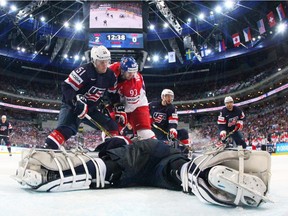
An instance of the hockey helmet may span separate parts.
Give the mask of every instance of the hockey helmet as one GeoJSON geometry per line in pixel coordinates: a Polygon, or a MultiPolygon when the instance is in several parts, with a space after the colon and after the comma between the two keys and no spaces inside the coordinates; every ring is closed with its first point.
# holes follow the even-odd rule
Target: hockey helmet
{"type": "Polygon", "coordinates": [[[111,55],[110,52],[105,46],[101,45],[102,46],[94,46],[91,50],[91,59],[92,61],[99,60],[109,60],[111,59],[111,55]]]}
{"type": "Polygon", "coordinates": [[[133,57],[122,57],[121,60],[120,64],[121,72],[130,72],[128,73],[138,72],[138,65],[136,61],[133,57]]]}
{"type": "Polygon", "coordinates": [[[164,89],[161,94],[161,98],[162,100],[165,96],[166,95],[172,95],[172,96],[174,100],[174,92],[172,90],[168,89],[164,89]]]}
{"type": "Polygon", "coordinates": [[[230,96],[226,97],[225,96],[224,102],[225,104],[230,102],[234,102],[233,98],[230,96]]]}

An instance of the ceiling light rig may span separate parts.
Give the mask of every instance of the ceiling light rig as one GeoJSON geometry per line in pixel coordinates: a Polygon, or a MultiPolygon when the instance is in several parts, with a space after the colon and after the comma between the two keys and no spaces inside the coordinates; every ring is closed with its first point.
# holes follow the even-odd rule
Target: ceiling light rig
{"type": "Polygon", "coordinates": [[[175,29],[178,34],[181,35],[182,33],[182,28],[181,26],[171,11],[165,3],[164,0],[153,0],[153,1],[156,5],[156,7],[167,20],[171,26],[175,29]]]}

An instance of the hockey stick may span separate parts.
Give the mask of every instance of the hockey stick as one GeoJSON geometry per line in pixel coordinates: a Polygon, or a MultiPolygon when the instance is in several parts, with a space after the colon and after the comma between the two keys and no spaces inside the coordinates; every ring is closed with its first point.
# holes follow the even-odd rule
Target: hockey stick
{"type": "Polygon", "coordinates": [[[103,132],[105,133],[105,135],[111,138],[112,136],[110,132],[108,131],[101,125],[96,121],[93,119],[87,114],[85,114],[85,118],[88,120],[94,125],[98,128],[103,132]]]}
{"type": "MultiPolygon", "coordinates": [[[[164,133],[165,135],[169,136],[169,133],[160,127],[153,123],[152,122],[152,126],[157,129],[164,133]]],[[[188,147],[187,144],[182,143],[179,139],[175,138],[171,139],[173,140],[173,139],[183,145],[187,150],[192,151],[192,149],[189,145],[188,147]]]]}
{"type": "Polygon", "coordinates": [[[234,134],[237,130],[235,128],[233,131],[229,132],[226,136],[222,141],[225,145],[227,141],[230,136],[234,134]]]}

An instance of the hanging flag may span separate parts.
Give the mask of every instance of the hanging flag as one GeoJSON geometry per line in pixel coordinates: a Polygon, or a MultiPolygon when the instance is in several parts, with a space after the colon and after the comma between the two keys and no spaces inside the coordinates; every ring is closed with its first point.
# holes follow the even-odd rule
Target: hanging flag
{"type": "Polygon", "coordinates": [[[207,56],[207,44],[204,44],[204,45],[200,47],[201,56],[203,57],[207,56]]]}
{"type": "Polygon", "coordinates": [[[223,41],[219,41],[219,46],[218,49],[219,47],[219,52],[227,51],[226,50],[226,48],[224,39],[221,40],[223,41]]]}
{"type": "Polygon", "coordinates": [[[243,33],[245,38],[245,42],[247,42],[251,40],[252,39],[251,34],[250,27],[246,27],[248,28],[243,29],[243,33]]]}
{"type": "Polygon", "coordinates": [[[239,33],[236,33],[232,35],[233,43],[234,43],[234,47],[239,47],[240,45],[240,38],[239,33]]]}
{"type": "Polygon", "coordinates": [[[168,52],[168,61],[169,63],[173,63],[176,62],[176,56],[174,51],[170,52],[168,52]]]}
{"type": "Polygon", "coordinates": [[[191,49],[187,49],[186,52],[185,56],[186,54],[186,60],[192,60],[193,52],[191,49]]]}
{"type": "Polygon", "coordinates": [[[275,17],[274,16],[273,11],[271,11],[271,12],[267,14],[267,17],[270,28],[276,25],[275,17]]]}
{"type": "Polygon", "coordinates": [[[266,32],[266,30],[264,24],[263,19],[262,19],[258,21],[257,24],[258,29],[260,34],[262,34],[266,32]]]}
{"type": "Polygon", "coordinates": [[[281,21],[286,17],[282,4],[283,3],[280,3],[276,8],[279,18],[280,22],[281,21]]]}

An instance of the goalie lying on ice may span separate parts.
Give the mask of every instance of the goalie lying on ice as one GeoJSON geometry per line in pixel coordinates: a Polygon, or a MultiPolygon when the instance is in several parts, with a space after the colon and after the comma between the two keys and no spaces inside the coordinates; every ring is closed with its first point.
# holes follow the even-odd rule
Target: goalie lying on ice
{"type": "Polygon", "coordinates": [[[160,141],[151,139],[136,141],[128,146],[125,140],[118,137],[109,139],[103,144],[103,148],[99,153],[99,158],[92,157],[85,153],[77,151],[73,152],[32,150],[23,152],[19,167],[14,178],[20,183],[29,187],[37,191],[64,191],[93,188],[120,187],[128,187],[134,185],[158,187],[174,190],[182,190],[188,194],[194,194],[202,201],[223,206],[248,206],[257,207],[263,201],[265,202],[270,201],[266,196],[270,179],[270,156],[267,152],[261,151],[251,151],[239,149],[225,149],[206,152],[200,155],[193,155],[192,160],[187,159],[177,150],[166,145],[160,141]]]}

